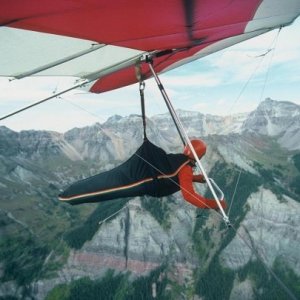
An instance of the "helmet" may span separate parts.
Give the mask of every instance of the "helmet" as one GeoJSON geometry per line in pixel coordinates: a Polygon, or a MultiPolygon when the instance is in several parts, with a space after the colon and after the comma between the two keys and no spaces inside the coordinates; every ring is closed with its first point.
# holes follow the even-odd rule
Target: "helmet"
{"type": "MultiPolygon", "coordinates": [[[[196,140],[191,140],[191,143],[194,148],[197,155],[200,160],[205,154],[206,152],[206,145],[202,140],[198,139],[196,140]]],[[[195,159],[193,154],[189,146],[190,145],[186,145],[183,153],[189,157],[189,158],[194,159],[195,159]]]]}

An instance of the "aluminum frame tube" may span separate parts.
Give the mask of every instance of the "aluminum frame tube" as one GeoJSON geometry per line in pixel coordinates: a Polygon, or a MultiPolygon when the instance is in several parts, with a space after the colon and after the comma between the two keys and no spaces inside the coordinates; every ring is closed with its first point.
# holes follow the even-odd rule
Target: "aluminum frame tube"
{"type": "Polygon", "coordinates": [[[149,63],[149,67],[156,82],[168,107],[175,123],[177,124],[179,131],[180,129],[180,134],[183,138],[186,143],[190,148],[196,161],[197,166],[198,166],[202,173],[215,200],[216,201],[219,208],[223,217],[223,219],[227,225],[230,225],[229,219],[225,212],[220,203],[220,201],[215,191],[205,170],[202,165],[190,140],[184,127],[173,106],[162,84],[153,67],[151,63],[149,63]]]}

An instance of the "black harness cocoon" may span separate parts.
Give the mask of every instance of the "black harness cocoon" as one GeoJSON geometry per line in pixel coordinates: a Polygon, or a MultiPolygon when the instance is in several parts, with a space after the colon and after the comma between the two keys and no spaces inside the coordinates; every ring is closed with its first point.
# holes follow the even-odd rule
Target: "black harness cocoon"
{"type": "Polygon", "coordinates": [[[168,154],[162,149],[153,144],[147,138],[138,150],[125,162],[116,168],[76,182],[70,186],[63,192],[59,196],[59,200],[69,203],[73,205],[85,203],[98,202],[127,197],[133,197],[147,195],[155,197],[160,197],[170,195],[179,190],[178,179],[177,174],[183,166],[189,163],[189,159],[184,154],[168,154]]]}

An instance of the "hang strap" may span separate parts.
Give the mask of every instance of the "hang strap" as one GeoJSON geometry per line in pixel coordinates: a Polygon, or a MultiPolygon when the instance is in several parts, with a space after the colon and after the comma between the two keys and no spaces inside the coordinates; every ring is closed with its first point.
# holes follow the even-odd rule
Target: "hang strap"
{"type": "Polygon", "coordinates": [[[140,62],[137,62],[135,66],[135,71],[137,80],[139,81],[139,87],[141,103],[142,118],[143,126],[144,140],[147,140],[146,131],[146,122],[145,105],[144,92],[145,86],[145,82],[144,82],[142,73],[141,66],[140,62]]]}
{"type": "Polygon", "coordinates": [[[139,87],[141,103],[142,118],[143,126],[144,140],[147,140],[146,131],[146,123],[145,106],[145,102],[144,95],[145,83],[144,81],[140,81],[139,87]]]}

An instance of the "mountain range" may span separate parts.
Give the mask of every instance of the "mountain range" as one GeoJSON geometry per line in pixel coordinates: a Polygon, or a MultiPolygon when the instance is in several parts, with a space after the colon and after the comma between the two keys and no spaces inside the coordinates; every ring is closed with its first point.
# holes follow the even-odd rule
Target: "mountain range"
{"type": "MultiPolygon", "coordinates": [[[[65,133],[35,130],[15,132],[5,127],[0,127],[0,276],[0,299],[100,299],[99,294],[106,299],[285,299],[300,297],[299,283],[300,277],[300,185],[300,106],[290,102],[266,99],[251,113],[226,116],[216,116],[180,110],[178,114],[190,137],[201,138],[207,143],[208,149],[202,165],[223,190],[228,204],[228,213],[233,226],[227,229],[218,211],[199,211],[181,199],[180,193],[160,199],[148,197],[116,200],[99,204],[72,206],[58,202],[57,196],[61,190],[73,182],[115,167],[130,157],[141,144],[143,139],[142,121],[139,115],[124,117],[114,115],[102,124],[73,129],[65,133]]],[[[168,152],[182,152],[182,145],[171,117],[165,113],[146,119],[148,139],[168,152]]],[[[205,186],[200,186],[197,191],[208,194],[205,186]]]]}

